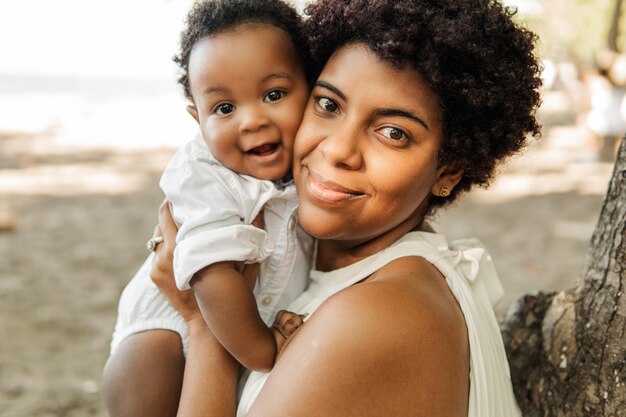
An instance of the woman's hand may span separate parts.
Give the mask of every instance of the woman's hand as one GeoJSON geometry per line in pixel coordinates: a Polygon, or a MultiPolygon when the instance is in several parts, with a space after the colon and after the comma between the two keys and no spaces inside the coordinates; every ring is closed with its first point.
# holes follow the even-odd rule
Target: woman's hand
{"type": "MultiPolygon", "coordinates": [[[[197,319],[204,320],[201,313],[192,290],[180,291],[176,285],[173,270],[173,255],[176,244],[176,237],[179,227],[173,219],[168,201],[164,200],[159,208],[158,224],[155,228],[154,236],[163,236],[163,242],[157,245],[150,275],[153,282],[167,299],[174,309],[178,311],[187,323],[197,319]]],[[[254,288],[260,267],[259,263],[245,265],[242,272],[252,289],[254,288]]],[[[264,212],[263,209],[252,222],[255,227],[264,228],[264,212]]]]}
{"type": "Polygon", "coordinates": [[[154,236],[162,236],[164,241],[155,248],[155,255],[150,274],[151,278],[153,282],[167,299],[174,309],[178,311],[187,323],[197,319],[203,320],[194,295],[192,290],[180,291],[177,287],[174,279],[173,266],[173,254],[176,243],[176,235],[178,230],[178,226],[172,217],[168,200],[164,200],[159,209],[159,225],[155,227],[154,236]]]}

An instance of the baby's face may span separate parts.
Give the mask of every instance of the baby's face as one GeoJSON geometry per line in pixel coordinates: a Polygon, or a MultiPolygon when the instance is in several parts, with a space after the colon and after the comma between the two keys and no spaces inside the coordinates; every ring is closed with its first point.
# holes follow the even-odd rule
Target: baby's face
{"type": "Polygon", "coordinates": [[[276,180],[287,174],[291,169],[294,139],[308,98],[308,86],[296,52],[288,35],[282,30],[268,24],[244,24],[218,35],[200,40],[194,45],[190,58],[188,73],[191,91],[203,138],[216,159],[233,171],[266,180],[276,180]]]}

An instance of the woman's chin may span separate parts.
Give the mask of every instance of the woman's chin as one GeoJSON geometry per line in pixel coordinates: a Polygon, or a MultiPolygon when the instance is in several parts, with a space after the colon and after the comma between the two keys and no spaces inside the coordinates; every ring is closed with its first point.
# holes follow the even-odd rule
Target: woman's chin
{"type": "Polygon", "coordinates": [[[343,231],[345,232],[345,221],[333,218],[320,210],[316,210],[316,208],[307,208],[302,205],[298,206],[298,216],[301,227],[311,236],[317,239],[323,240],[339,238],[339,234],[343,231]]]}
{"type": "Polygon", "coordinates": [[[326,240],[332,238],[333,234],[325,224],[321,224],[318,222],[308,222],[300,220],[300,224],[302,228],[305,232],[311,236],[316,239],[322,240],[326,240]]]}

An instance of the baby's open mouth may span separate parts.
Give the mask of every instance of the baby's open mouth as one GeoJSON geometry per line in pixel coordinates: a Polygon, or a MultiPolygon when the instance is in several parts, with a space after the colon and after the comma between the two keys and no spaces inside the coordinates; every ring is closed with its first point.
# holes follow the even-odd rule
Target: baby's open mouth
{"type": "Polygon", "coordinates": [[[279,146],[280,148],[280,143],[267,143],[253,148],[247,151],[247,153],[259,156],[263,156],[271,154],[278,150],[279,146]]]}

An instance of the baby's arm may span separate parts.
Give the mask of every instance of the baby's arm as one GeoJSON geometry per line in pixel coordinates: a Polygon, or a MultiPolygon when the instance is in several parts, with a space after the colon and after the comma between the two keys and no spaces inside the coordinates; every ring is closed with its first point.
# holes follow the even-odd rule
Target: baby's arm
{"type": "Polygon", "coordinates": [[[235,262],[219,262],[206,267],[195,274],[190,284],[194,292],[203,316],[212,332],[221,344],[245,367],[253,370],[268,371],[273,366],[277,351],[277,339],[271,329],[267,327],[260,317],[254,296],[244,276],[237,270],[235,262]]]}

